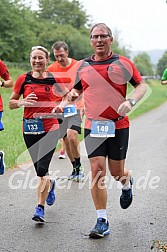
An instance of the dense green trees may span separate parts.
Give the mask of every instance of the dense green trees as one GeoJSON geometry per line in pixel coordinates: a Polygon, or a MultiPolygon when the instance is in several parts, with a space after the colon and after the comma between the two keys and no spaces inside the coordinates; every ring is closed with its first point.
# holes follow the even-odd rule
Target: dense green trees
{"type": "Polygon", "coordinates": [[[30,9],[25,7],[18,3],[19,1],[0,0],[0,5],[1,12],[0,19],[0,57],[5,60],[7,61],[22,62],[27,61],[27,58],[29,54],[30,46],[31,45],[33,45],[36,40],[36,36],[32,28],[31,28],[34,23],[35,23],[36,17],[32,11],[30,11],[30,9]]]}
{"type": "Polygon", "coordinates": [[[163,73],[165,68],[167,68],[167,50],[162,56],[157,65],[157,72],[156,70],[157,75],[159,75],[161,77],[163,73]]]}
{"type": "Polygon", "coordinates": [[[136,56],[135,56],[133,60],[137,68],[142,76],[150,76],[154,75],[153,68],[153,66],[150,59],[149,55],[147,53],[143,52],[144,53],[141,53],[136,56]]]}
{"type": "Polygon", "coordinates": [[[38,13],[39,17],[43,19],[48,20],[53,24],[65,25],[67,24],[77,29],[80,29],[86,26],[84,25],[87,24],[89,17],[88,17],[83,9],[83,7],[78,0],[69,1],[67,0],[43,0],[39,0],[39,9],[38,13]]]}
{"type": "MultiPolygon", "coordinates": [[[[28,62],[30,48],[35,45],[42,45],[46,47],[50,50],[53,43],[57,40],[63,40],[68,43],[70,51],[70,56],[79,59],[86,57],[92,53],[92,50],[89,43],[89,37],[90,17],[86,13],[78,0],[39,0],[39,10],[31,10],[31,4],[27,5],[27,1],[23,0],[0,0],[0,7],[1,11],[0,20],[0,58],[6,61],[13,62],[28,62]]],[[[113,50],[117,53],[121,52],[128,57],[128,50],[124,47],[122,48],[119,44],[118,39],[116,38],[113,45],[113,50]]]]}
{"type": "MultiPolygon", "coordinates": [[[[93,53],[89,41],[89,29],[91,25],[91,17],[88,16],[79,0],[38,0],[39,6],[38,10],[31,10],[31,3],[33,0],[26,0],[0,0],[0,7],[1,11],[0,20],[0,58],[6,61],[23,63],[28,62],[30,48],[35,45],[42,45],[51,51],[51,47],[56,40],[64,40],[69,46],[70,56],[79,60],[93,53]]],[[[153,67],[147,54],[143,53],[138,55],[134,59],[134,61],[142,75],[153,75],[153,67]]],[[[120,45],[118,33],[114,34],[114,41],[112,45],[112,50],[117,53],[130,57],[130,51],[124,46],[120,45]]],[[[161,75],[164,68],[165,68],[167,60],[167,56],[164,56],[160,61],[158,65],[157,74],[161,75]]],[[[51,59],[54,60],[54,58],[51,52],[51,59]]]]}

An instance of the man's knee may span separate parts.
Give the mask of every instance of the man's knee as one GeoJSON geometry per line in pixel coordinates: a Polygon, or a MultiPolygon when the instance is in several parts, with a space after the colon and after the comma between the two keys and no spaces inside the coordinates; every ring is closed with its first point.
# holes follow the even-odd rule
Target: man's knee
{"type": "Polygon", "coordinates": [[[78,142],[78,132],[74,130],[70,129],[69,129],[67,133],[68,142],[69,141],[74,143],[78,142]]]}

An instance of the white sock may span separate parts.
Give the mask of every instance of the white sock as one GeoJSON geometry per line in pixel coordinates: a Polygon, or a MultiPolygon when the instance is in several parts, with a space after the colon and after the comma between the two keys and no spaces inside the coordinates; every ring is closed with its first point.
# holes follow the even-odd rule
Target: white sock
{"type": "Polygon", "coordinates": [[[107,216],[106,209],[98,209],[100,210],[96,210],[97,214],[98,219],[99,218],[102,218],[106,220],[107,222],[107,216]]]}
{"type": "Polygon", "coordinates": [[[130,181],[128,184],[122,185],[122,189],[125,190],[129,190],[131,187],[130,181]]]}

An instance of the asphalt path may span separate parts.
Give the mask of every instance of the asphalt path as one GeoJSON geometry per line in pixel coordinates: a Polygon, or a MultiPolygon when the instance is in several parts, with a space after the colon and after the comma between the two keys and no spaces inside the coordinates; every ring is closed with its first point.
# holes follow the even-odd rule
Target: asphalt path
{"type": "Polygon", "coordinates": [[[151,251],[151,246],[154,240],[158,240],[167,242],[167,111],[167,103],[158,108],[136,119],[131,121],[130,134],[130,141],[126,163],[126,167],[131,170],[134,178],[134,188],[133,192],[134,198],[132,205],[126,210],[121,209],[119,203],[119,199],[121,191],[117,183],[107,174],[107,178],[106,182],[108,193],[108,203],[107,210],[111,234],[103,239],[90,239],[88,235],[91,228],[93,228],[96,222],[96,212],[91,198],[90,187],[90,169],[89,162],[85,154],[84,145],[81,143],[82,163],[85,169],[86,178],[83,183],[71,182],[67,181],[66,176],[70,174],[71,170],[71,165],[68,159],[62,160],[58,160],[58,153],[54,154],[50,169],[52,176],[56,178],[57,183],[56,194],[56,201],[54,205],[45,207],[45,217],[46,223],[43,225],[36,224],[31,219],[33,215],[37,200],[36,193],[36,179],[34,170],[31,164],[27,164],[11,170],[6,171],[4,175],[0,177],[0,252],[39,252],[43,251],[56,252],[79,252],[83,251],[92,252],[102,251],[121,252],[147,252],[151,251]]]}

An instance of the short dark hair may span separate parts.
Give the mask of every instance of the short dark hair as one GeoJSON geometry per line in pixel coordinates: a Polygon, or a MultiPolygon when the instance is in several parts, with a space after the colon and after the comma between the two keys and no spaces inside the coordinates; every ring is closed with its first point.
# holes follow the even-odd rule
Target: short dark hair
{"type": "Polygon", "coordinates": [[[99,27],[103,28],[107,30],[109,36],[112,38],[112,32],[110,28],[104,23],[98,23],[94,24],[90,30],[90,38],[92,34],[92,30],[93,31],[95,27],[99,27]]]}
{"type": "Polygon", "coordinates": [[[53,49],[58,50],[62,47],[65,51],[68,51],[68,45],[63,41],[56,41],[52,46],[52,50],[55,50],[53,49]]]}

